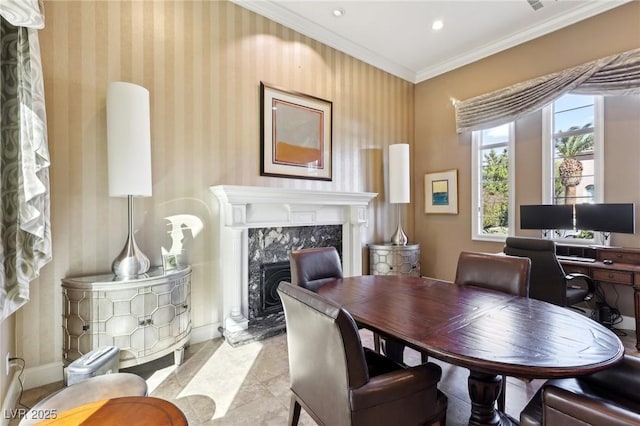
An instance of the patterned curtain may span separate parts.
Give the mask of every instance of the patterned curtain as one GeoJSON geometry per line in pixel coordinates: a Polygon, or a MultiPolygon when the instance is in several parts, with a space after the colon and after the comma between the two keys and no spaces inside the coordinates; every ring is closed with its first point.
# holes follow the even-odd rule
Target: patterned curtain
{"type": "Polygon", "coordinates": [[[640,48],[594,61],[556,73],[537,78],[467,100],[455,102],[457,133],[490,128],[513,121],[525,114],[532,112],[543,107],[566,93],[613,95],[640,94],[640,48]]]}
{"type": "Polygon", "coordinates": [[[46,120],[43,83],[37,28],[42,28],[43,20],[37,0],[2,0],[0,23],[0,320],[6,318],[29,300],[29,283],[39,276],[39,271],[51,258],[50,206],[49,193],[49,157],[47,145],[46,120]]]}

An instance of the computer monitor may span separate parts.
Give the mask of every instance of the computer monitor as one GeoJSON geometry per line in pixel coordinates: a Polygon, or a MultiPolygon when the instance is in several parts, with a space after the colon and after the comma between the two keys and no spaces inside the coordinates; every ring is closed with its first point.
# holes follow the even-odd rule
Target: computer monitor
{"type": "Polygon", "coordinates": [[[604,204],[575,204],[576,226],[577,229],[617,233],[635,233],[635,215],[633,203],[608,203],[604,204]]]}
{"type": "Polygon", "coordinates": [[[573,205],[520,205],[520,229],[535,229],[540,230],[563,229],[561,230],[573,229],[573,205]]]}

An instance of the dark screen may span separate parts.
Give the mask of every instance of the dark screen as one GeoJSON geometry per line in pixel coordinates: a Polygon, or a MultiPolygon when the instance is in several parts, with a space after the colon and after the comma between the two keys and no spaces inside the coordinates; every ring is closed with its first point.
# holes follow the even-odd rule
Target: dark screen
{"type": "Polygon", "coordinates": [[[634,204],[630,203],[617,204],[613,203],[605,204],[575,204],[576,214],[576,228],[583,230],[589,230],[605,232],[628,233],[634,233],[635,228],[634,225],[635,221],[634,204]]]}
{"type": "Polygon", "coordinates": [[[537,229],[541,230],[550,229],[573,229],[573,210],[572,205],[520,205],[520,229],[537,229]]]}

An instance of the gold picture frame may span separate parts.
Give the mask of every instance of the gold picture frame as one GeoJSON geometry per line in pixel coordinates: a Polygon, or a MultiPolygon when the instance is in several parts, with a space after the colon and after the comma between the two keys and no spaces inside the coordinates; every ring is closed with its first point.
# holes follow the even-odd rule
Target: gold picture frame
{"type": "Polygon", "coordinates": [[[261,115],[261,176],[269,176],[332,181],[332,102],[323,99],[277,87],[260,81],[261,115]]]}
{"type": "Polygon", "coordinates": [[[424,180],[425,190],[425,213],[430,214],[458,214],[458,194],[457,169],[453,169],[440,172],[427,173],[424,180]]]}

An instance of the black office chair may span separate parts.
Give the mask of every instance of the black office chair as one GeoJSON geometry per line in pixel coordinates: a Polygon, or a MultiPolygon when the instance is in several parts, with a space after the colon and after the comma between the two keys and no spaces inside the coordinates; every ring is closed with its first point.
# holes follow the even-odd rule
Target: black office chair
{"type": "MultiPolygon", "coordinates": [[[[455,284],[481,287],[527,298],[529,293],[531,260],[525,258],[512,256],[485,253],[467,252],[462,251],[459,256],[456,272],[455,284]]],[[[501,392],[497,400],[499,410],[505,413],[506,403],[506,376],[502,376],[501,392]]]]}
{"type": "Polygon", "coordinates": [[[555,241],[536,238],[516,237],[507,237],[504,249],[504,254],[531,258],[531,267],[529,297],[562,306],[570,307],[579,303],[591,300],[595,292],[595,283],[592,278],[584,274],[576,273],[566,274],[556,256],[555,241]]]}

